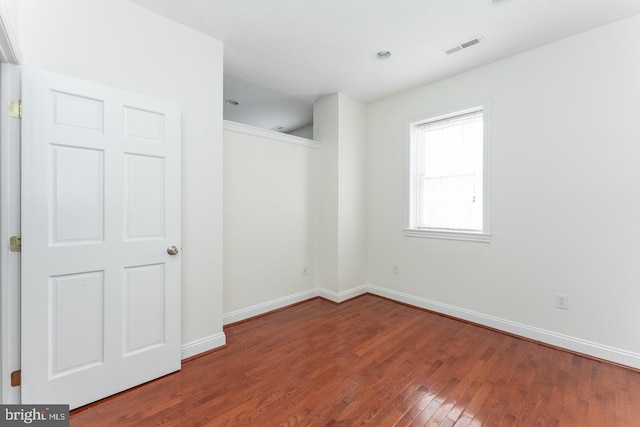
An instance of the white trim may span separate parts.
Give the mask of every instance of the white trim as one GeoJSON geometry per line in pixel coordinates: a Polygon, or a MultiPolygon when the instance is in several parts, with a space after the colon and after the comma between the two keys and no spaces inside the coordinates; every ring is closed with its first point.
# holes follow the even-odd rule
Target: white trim
{"type": "Polygon", "coordinates": [[[405,212],[404,235],[408,237],[430,238],[491,243],[491,206],[492,202],[491,193],[491,145],[492,101],[490,97],[480,99],[444,109],[434,111],[406,120],[405,127],[405,153],[404,188],[404,208],[405,212]],[[418,190],[414,179],[418,165],[418,156],[415,145],[417,127],[421,124],[428,122],[436,121],[469,113],[482,110],[483,114],[483,218],[482,232],[468,232],[456,230],[417,228],[418,206],[412,201],[417,198],[418,190]]]}
{"type": "MultiPolygon", "coordinates": [[[[20,369],[20,255],[9,251],[8,244],[9,236],[20,235],[20,139],[21,125],[19,119],[10,118],[5,108],[0,116],[0,243],[0,303],[0,402],[4,404],[19,404],[21,387],[10,387],[10,372],[20,369]]],[[[0,92],[0,105],[8,106],[8,101],[20,99],[21,87],[20,67],[1,63],[0,92]]]]}
{"type": "MultiPolygon", "coordinates": [[[[317,288],[250,307],[224,315],[224,325],[264,314],[289,305],[311,299],[318,296],[337,303],[368,293],[387,298],[391,300],[471,322],[511,334],[607,361],[634,368],[640,369],[640,354],[543,329],[450,305],[370,284],[366,284],[343,292],[335,292],[327,289],[317,288]]],[[[223,340],[213,345],[207,343],[218,336],[211,337],[183,346],[183,358],[224,345],[224,334],[220,334],[223,340]],[[193,349],[187,354],[186,349],[193,349]]]]}
{"type": "Polygon", "coordinates": [[[224,120],[223,125],[224,130],[250,135],[272,140],[274,141],[288,143],[314,149],[320,149],[320,143],[316,141],[292,135],[256,127],[235,122],[226,120],[224,120]]]}
{"type": "Polygon", "coordinates": [[[19,65],[22,61],[22,56],[19,47],[15,41],[17,40],[16,33],[13,26],[8,18],[9,14],[7,7],[4,1],[0,1],[0,62],[2,62],[19,65]]]}
{"type": "Polygon", "coordinates": [[[368,292],[368,286],[364,285],[359,287],[353,288],[349,290],[341,292],[336,292],[321,288],[318,289],[319,296],[329,300],[336,303],[340,303],[364,294],[368,292]]]}
{"type": "Polygon", "coordinates": [[[183,360],[187,358],[195,356],[201,353],[209,351],[217,348],[226,345],[226,336],[224,332],[222,332],[182,345],[181,348],[181,359],[183,360]]]}
{"type": "Polygon", "coordinates": [[[578,338],[484,314],[396,291],[373,285],[367,285],[368,292],[372,294],[385,297],[389,299],[468,321],[509,333],[583,354],[634,368],[640,369],[640,354],[578,338]]]}
{"type": "Polygon", "coordinates": [[[264,314],[269,312],[316,297],[319,295],[317,288],[305,291],[249,307],[231,312],[223,315],[223,324],[226,325],[264,314]]]}
{"type": "Polygon", "coordinates": [[[403,232],[406,237],[436,238],[440,239],[455,240],[489,243],[490,243],[492,234],[454,231],[445,231],[430,229],[404,229],[403,232]]]}
{"type": "Polygon", "coordinates": [[[223,315],[223,324],[226,325],[248,319],[254,317],[298,303],[317,297],[321,297],[334,302],[339,303],[364,294],[368,292],[368,287],[365,285],[339,293],[321,288],[316,288],[280,298],[228,313],[223,315]]]}

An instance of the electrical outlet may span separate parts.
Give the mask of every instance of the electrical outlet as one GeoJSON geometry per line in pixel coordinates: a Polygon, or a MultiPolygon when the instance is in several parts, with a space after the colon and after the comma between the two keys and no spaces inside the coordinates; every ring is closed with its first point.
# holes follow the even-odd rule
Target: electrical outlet
{"type": "Polygon", "coordinates": [[[303,268],[302,266],[302,276],[307,276],[308,274],[308,269],[305,265],[303,268]]]}
{"type": "Polygon", "coordinates": [[[398,265],[394,265],[396,264],[392,265],[392,273],[395,274],[399,274],[399,270],[398,265]]]}
{"type": "Polygon", "coordinates": [[[564,294],[560,294],[558,292],[555,296],[555,304],[556,308],[567,310],[568,310],[568,295],[564,294]]]}

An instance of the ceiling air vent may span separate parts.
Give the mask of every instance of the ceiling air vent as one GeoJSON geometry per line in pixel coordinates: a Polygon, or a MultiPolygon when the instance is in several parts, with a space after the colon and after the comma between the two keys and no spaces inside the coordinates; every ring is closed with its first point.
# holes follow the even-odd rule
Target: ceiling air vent
{"type": "Polygon", "coordinates": [[[468,48],[477,44],[478,44],[485,39],[480,35],[460,43],[445,50],[444,52],[447,56],[452,54],[468,48]]]}

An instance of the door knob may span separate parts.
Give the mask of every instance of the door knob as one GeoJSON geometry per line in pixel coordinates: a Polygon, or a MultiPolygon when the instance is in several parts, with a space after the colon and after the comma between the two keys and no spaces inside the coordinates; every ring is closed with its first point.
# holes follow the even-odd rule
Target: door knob
{"type": "Polygon", "coordinates": [[[175,246],[171,246],[167,248],[167,253],[170,255],[174,255],[178,254],[179,251],[177,247],[175,246]]]}

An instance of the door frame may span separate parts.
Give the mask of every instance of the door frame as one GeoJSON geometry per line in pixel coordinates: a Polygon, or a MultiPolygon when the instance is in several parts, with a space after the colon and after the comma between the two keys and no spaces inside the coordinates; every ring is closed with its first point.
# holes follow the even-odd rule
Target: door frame
{"type": "Polygon", "coordinates": [[[15,27],[11,21],[11,14],[6,2],[9,0],[0,0],[0,62],[18,65],[22,64],[22,56],[17,41],[17,32],[15,27]]]}
{"type": "Polygon", "coordinates": [[[8,240],[11,235],[20,235],[20,120],[9,117],[6,110],[8,101],[20,99],[21,89],[20,65],[22,61],[17,41],[17,33],[5,0],[0,2],[0,74],[0,116],[0,327],[0,404],[20,404],[20,387],[11,387],[11,372],[20,368],[20,277],[20,254],[9,252],[8,240]]]}
{"type": "Polygon", "coordinates": [[[20,120],[9,116],[6,109],[9,101],[20,99],[21,85],[20,67],[3,63],[0,66],[0,106],[2,110],[0,117],[0,242],[0,332],[0,358],[1,362],[0,383],[0,401],[4,404],[20,404],[20,387],[11,387],[11,372],[20,369],[20,253],[9,252],[9,236],[20,235],[20,163],[21,131],[20,120]]]}

